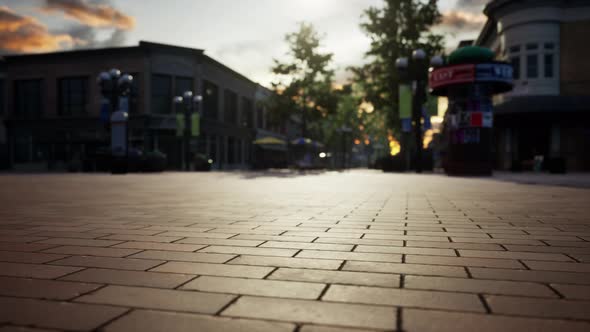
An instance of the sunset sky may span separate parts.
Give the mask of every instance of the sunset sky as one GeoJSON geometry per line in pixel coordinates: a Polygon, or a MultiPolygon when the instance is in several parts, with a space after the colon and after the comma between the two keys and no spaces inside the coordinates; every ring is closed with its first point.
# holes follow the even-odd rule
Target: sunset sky
{"type": "MultiPolygon", "coordinates": [[[[13,53],[44,52],[82,48],[134,45],[143,40],[204,49],[207,54],[263,85],[268,85],[272,79],[270,72],[273,58],[280,58],[288,51],[284,41],[285,34],[296,30],[298,22],[304,21],[313,23],[319,32],[324,35],[324,51],[334,52],[334,66],[337,70],[337,80],[344,81],[346,77],[345,67],[364,63],[363,54],[368,48],[370,41],[362,32],[359,27],[363,10],[371,6],[381,6],[384,0],[109,0],[0,0],[0,53],[5,54],[13,53]]],[[[444,15],[443,23],[435,28],[446,35],[447,49],[453,49],[461,39],[474,39],[486,20],[481,12],[487,0],[439,0],[439,6],[444,15]]]]}

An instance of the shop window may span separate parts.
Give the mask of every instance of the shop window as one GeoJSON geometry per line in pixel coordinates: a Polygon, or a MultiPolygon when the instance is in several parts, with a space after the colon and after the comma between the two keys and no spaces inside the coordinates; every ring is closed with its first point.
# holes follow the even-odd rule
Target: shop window
{"type": "Polygon", "coordinates": [[[151,101],[152,113],[157,114],[172,114],[172,96],[171,77],[167,75],[162,75],[156,74],[152,75],[151,94],[151,101]]]}
{"type": "Polygon", "coordinates": [[[244,97],[242,99],[242,126],[249,128],[252,128],[254,124],[253,120],[254,112],[253,107],[253,103],[251,99],[244,97]]]}
{"type": "Polygon", "coordinates": [[[538,55],[534,54],[535,55],[527,55],[527,78],[537,78],[538,76],[538,55]]]}
{"type": "Polygon", "coordinates": [[[204,116],[206,118],[218,120],[219,95],[218,88],[214,83],[204,80],[203,83],[203,87],[202,89],[204,116]]]}
{"type": "Polygon", "coordinates": [[[551,78],[554,76],[553,69],[554,59],[554,55],[552,54],[545,54],[544,57],[544,73],[546,78],[551,78]]]}
{"type": "Polygon", "coordinates": [[[516,56],[511,58],[511,63],[513,67],[513,78],[516,80],[520,79],[520,70],[521,72],[520,65],[520,57],[518,56],[516,56]]]}
{"type": "Polygon", "coordinates": [[[189,77],[176,77],[175,80],[175,96],[183,96],[183,95],[185,91],[189,91],[194,92],[193,85],[193,78],[189,77]]]}
{"type": "Polygon", "coordinates": [[[14,116],[22,118],[34,118],[39,117],[43,114],[42,91],[42,79],[37,79],[35,80],[19,80],[15,81],[15,101],[14,116]]]}
{"type": "Polygon", "coordinates": [[[74,78],[63,78],[59,80],[58,87],[59,90],[58,95],[58,114],[62,116],[79,116],[87,114],[87,109],[88,77],[76,77],[74,78]]]}
{"type": "Polygon", "coordinates": [[[224,94],[224,122],[231,124],[237,124],[238,112],[238,99],[237,94],[230,90],[225,89],[224,94]]]}

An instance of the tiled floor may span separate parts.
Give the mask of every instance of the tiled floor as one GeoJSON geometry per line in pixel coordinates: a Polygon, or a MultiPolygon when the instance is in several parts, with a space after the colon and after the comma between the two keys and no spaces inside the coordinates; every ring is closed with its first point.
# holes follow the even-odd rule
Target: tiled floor
{"type": "Polygon", "coordinates": [[[0,331],[298,331],[303,332],[360,331],[590,331],[590,189],[527,185],[487,179],[450,178],[438,175],[389,174],[367,171],[310,174],[288,173],[170,173],[154,175],[0,175],[0,331]]]}

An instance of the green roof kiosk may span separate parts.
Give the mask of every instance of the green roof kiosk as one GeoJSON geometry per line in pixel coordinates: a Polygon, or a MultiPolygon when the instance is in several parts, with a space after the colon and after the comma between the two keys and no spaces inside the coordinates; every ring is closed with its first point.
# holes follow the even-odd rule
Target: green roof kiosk
{"type": "Polygon", "coordinates": [[[446,65],[430,69],[429,77],[429,86],[431,94],[438,96],[448,96],[449,105],[444,123],[443,136],[447,144],[447,152],[443,159],[443,166],[447,175],[491,175],[493,160],[492,150],[493,138],[493,110],[492,95],[510,91],[513,86],[513,69],[509,63],[494,61],[494,53],[487,48],[468,46],[454,51],[449,57],[446,65]]]}

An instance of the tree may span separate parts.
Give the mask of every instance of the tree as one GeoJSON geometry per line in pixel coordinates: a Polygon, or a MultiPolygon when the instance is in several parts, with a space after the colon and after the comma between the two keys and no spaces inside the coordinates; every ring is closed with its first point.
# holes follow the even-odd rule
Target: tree
{"type": "Polygon", "coordinates": [[[386,0],[383,8],[371,7],[365,11],[361,28],[372,40],[370,50],[366,52],[366,57],[370,59],[370,62],[361,67],[351,68],[354,76],[353,80],[363,85],[366,94],[364,99],[375,107],[376,112],[386,114],[388,128],[399,129],[398,102],[398,92],[399,78],[395,65],[395,60],[400,57],[410,57],[412,51],[418,48],[424,49],[428,55],[440,54],[443,50],[443,36],[434,33],[429,29],[441,21],[441,15],[437,6],[437,0],[386,0]]]}
{"type": "Polygon", "coordinates": [[[278,80],[272,83],[274,94],[270,101],[270,107],[274,114],[282,121],[294,115],[301,121],[302,136],[308,135],[308,129],[321,136],[321,127],[317,122],[335,110],[336,98],[332,90],[334,71],[330,68],[332,60],[333,53],[321,53],[321,38],[312,24],[301,23],[297,32],[286,34],[285,39],[289,46],[289,50],[285,62],[274,59],[272,70],[278,80]]]}

